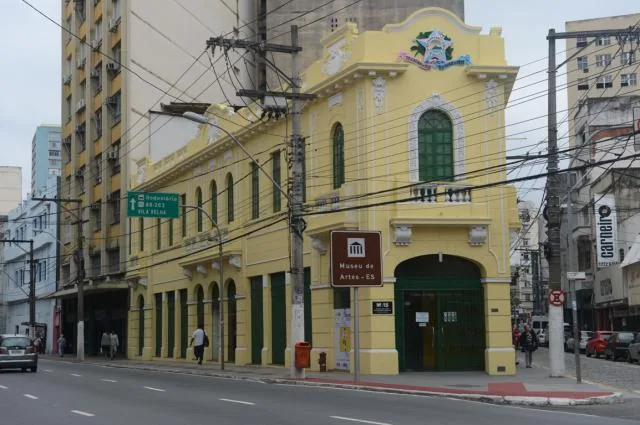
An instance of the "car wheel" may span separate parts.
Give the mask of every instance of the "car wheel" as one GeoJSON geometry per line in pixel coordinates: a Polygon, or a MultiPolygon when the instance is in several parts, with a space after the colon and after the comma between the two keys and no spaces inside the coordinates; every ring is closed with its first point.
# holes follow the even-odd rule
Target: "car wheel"
{"type": "Polygon", "coordinates": [[[31,367],[31,371],[32,373],[36,373],[37,371],[37,366],[33,366],[35,367],[31,367]]]}
{"type": "Polygon", "coordinates": [[[628,363],[632,363],[633,361],[632,357],[631,356],[630,352],[627,352],[626,355],[626,360],[628,363]]]}
{"type": "Polygon", "coordinates": [[[591,353],[587,348],[586,350],[586,357],[591,357],[592,354],[591,353]]]}
{"type": "Polygon", "coordinates": [[[25,373],[27,370],[27,368],[21,368],[21,372],[25,373]]]}

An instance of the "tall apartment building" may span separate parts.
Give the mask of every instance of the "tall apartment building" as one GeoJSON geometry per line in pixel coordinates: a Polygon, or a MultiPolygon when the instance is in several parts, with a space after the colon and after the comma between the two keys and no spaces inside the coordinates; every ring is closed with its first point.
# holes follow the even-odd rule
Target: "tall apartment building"
{"type": "MultiPolygon", "coordinates": [[[[352,0],[336,0],[325,6],[318,8],[313,2],[296,0],[292,8],[288,0],[260,0],[257,7],[258,17],[256,33],[260,39],[275,43],[290,44],[290,26],[296,23],[299,27],[299,42],[303,49],[299,56],[299,69],[304,70],[317,60],[323,57],[323,39],[348,22],[357,23],[359,31],[380,30],[389,22],[401,22],[420,9],[427,7],[439,7],[453,12],[460,20],[464,21],[464,0],[366,0],[353,4],[352,0]],[[266,19],[260,19],[266,15],[266,19]]],[[[264,82],[266,76],[266,84],[273,90],[284,82],[271,70],[258,63],[259,81],[264,82]]],[[[291,60],[287,57],[278,58],[276,55],[276,63],[287,75],[291,75],[291,60]]]]}
{"type": "MultiPolygon", "coordinates": [[[[596,39],[586,37],[566,40],[566,47],[567,57],[582,49],[575,57],[567,63],[567,89],[569,113],[569,140],[570,146],[574,146],[577,139],[584,137],[582,129],[574,127],[575,117],[580,103],[592,98],[608,98],[636,93],[638,81],[637,56],[638,40],[626,40],[622,43],[614,37],[607,36],[596,39]]],[[[569,32],[625,28],[640,24],[640,13],[633,14],[572,21],[565,22],[565,30],[569,32]]]]}
{"type": "Polygon", "coordinates": [[[47,187],[48,176],[59,176],[61,172],[61,130],[60,126],[50,125],[40,125],[36,129],[32,142],[32,160],[31,183],[31,193],[34,197],[38,194],[55,195],[55,193],[45,193],[44,191],[47,187]]]}
{"type": "MultiPolygon", "coordinates": [[[[86,330],[86,341],[96,340],[92,334],[110,326],[122,335],[128,306],[123,275],[126,268],[126,237],[129,227],[125,211],[120,205],[128,190],[129,172],[136,159],[148,155],[149,110],[174,101],[203,102],[223,102],[222,88],[231,102],[237,102],[233,85],[249,86],[248,68],[241,66],[222,76],[227,67],[226,60],[220,60],[216,65],[217,72],[222,78],[214,85],[215,75],[204,52],[206,39],[213,35],[229,33],[249,22],[253,14],[250,0],[242,0],[238,5],[240,12],[202,1],[176,2],[169,0],[140,1],[118,0],[60,0],[63,29],[61,33],[62,53],[62,198],[81,199],[84,242],[82,256],[87,277],[92,283],[86,292],[85,311],[97,317],[98,328],[86,330]],[[97,298],[94,291],[101,291],[97,298]]],[[[77,274],[72,255],[76,249],[77,228],[65,225],[77,220],[71,213],[64,213],[62,239],[64,243],[61,265],[61,281],[63,286],[74,282],[77,274]]],[[[65,287],[59,296],[63,298],[63,310],[67,316],[64,323],[75,323],[75,289],[65,287]]],[[[240,37],[254,37],[249,25],[238,31],[240,37]]],[[[70,342],[75,341],[75,327],[64,331],[70,342]]],[[[234,61],[238,57],[229,51],[229,60],[234,61]]],[[[67,208],[76,209],[76,204],[66,204],[67,208]]]]}
{"type": "Polygon", "coordinates": [[[11,166],[0,166],[0,182],[3,182],[0,186],[0,215],[6,215],[11,210],[21,203],[22,195],[22,171],[21,167],[11,166]]]}

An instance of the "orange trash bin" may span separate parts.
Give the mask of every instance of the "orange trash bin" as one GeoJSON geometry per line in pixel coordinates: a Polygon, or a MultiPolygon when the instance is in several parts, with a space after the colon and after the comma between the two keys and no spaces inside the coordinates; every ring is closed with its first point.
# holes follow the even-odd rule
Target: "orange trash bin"
{"type": "Polygon", "coordinates": [[[310,368],[311,346],[310,342],[306,342],[297,342],[295,345],[295,367],[299,369],[310,368]]]}

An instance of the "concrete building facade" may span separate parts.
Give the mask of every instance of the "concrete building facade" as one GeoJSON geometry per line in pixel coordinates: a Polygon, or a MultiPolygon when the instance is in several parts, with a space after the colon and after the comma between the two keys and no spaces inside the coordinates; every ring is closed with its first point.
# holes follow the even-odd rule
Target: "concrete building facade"
{"type": "MultiPolygon", "coordinates": [[[[29,321],[29,287],[32,269],[34,274],[36,297],[36,332],[46,338],[46,352],[52,352],[55,332],[54,319],[56,300],[48,297],[56,291],[56,274],[58,245],[56,217],[58,212],[56,202],[24,200],[17,208],[9,212],[3,239],[14,239],[33,240],[34,258],[35,263],[31,269],[29,265],[29,244],[21,243],[3,244],[4,268],[1,278],[6,309],[5,331],[13,333],[27,333],[29,321]]],[[[46,190],[56,194],[57,176],[50,176],[46,190]]]]}
{"type": "MultiPolygon", "coordinates": [[[[249,86],[249,71],[242,64],[228,72],[227,60],[233,63],[239,56],[229,51],[228,59],[218,56],[215,68],[221,77],[217,85],[205,49],[205,41],[208,37],[225,33],[233,34],[233,28],[242,27],[237,34],[240,38],[253,38],[252,28],[248,23],[254,15],[250,0],[238,3],[239,12],[225,7],[213,7],[206,1],[175,2],[170,0],[142,1],[116,0],[60,0],[62,23],[66,31],[61,31],[62,59],[62,198],[81,199],[80,210],[85,224],[82,231],[85,241],[82,254],[88,280],[86,296],[88,355],[98,351],[95,335],[110,326],[122,336],[126,334],[127,285],[122,279],[127,266],[127,235],[130,227],[120,201],[126,196],[128,178],[135,160],[149,155],[150,129],[149,111],[174,101],[223,102],[227,95],[232,103],[240,103],[235,95],[234,84],[249,86]]],[[[78,229],[69,227],[62,235],[64,245],[61,268],[62,293],[58,294],[63,299],[67,340],[75,341],[75,312],[77,307],[73,285],[78,271],[71,254],[77,249],[78,229]]],[[[62,220],[67,224],[78,219],[65,211],[62,220]]],[[[75,209],[77,205],[68,203],[67,208],[75,209]]]]}
{"type": "MultiPolygon", "coordinates": [[[[448,10],[427,7],[377,31],[360,31],[356,23],[347,23],[322,40],[324,54],[305,71],[304,88],[319,97],[305,106],[301,121],[306,142],[305,175],[305,339],[313,344],[311,367],[317,370],[320,353],[326,353],[328,369],[353,370],[352,314],[355,301],[360,305],[361,373],[392,374],[407,370],[480,370],[499,375],[516,373],[510,322],[510,232],[520,228],[514,187],[505,185],[506,172],[483,173],[483,169],[505,166],[504,109],[519,68],[507,65],[500,28],[491,28],[486,36],[448,10]],[[357,301],[350,289],[332,288],[329,275],[330,237],[332,230],[380,230],[382,238],[383,288],[363,288],[357,301]],[[393,306],[387,314],[375,314],[372,310],[374,301],[393,306]]],[[[129,182],[134,191],[179,193],[182,206],[199,206],[221,226],[221,242],[204,213],[184,207],[178,219],[133,218],[129,242],[131,250],[126,278],[129,284],[128,353],[129,358],[191,360],[188,337],[200,321],[213,342],[204,355],[207,361],[217,360],[221,343],[228,362],[289,366],[292,346],[289,331],[291,292],[286,198],[265,174],[285,187],[289,177],[287,134],[291,134],[290,119],[282,117],[245,124],[249,110],[234,111],[215,104],[205,112],[213,125],[199,124],[197,137],[187,134],[187,144],[158,161],[149,158],[138,161],[136,174],[129,182]],[[224,303],[225,340],[219,341],[220,302],[224,303]],[[231,132],[258,161],[253,163],[227,134],[231,132]],[[218,261],[217,243],[222,242],[223,260],[218,261]],[[218,281],[221,267],[226,278],[218,281]]]]}
{"type": "Polygon", "coordinates": [[[31,192],[32,196],[43,195],[52,196],[56,193],[46,193],[45,191],[48,187],[49,176],[60,176],[61,172],[61,130],[60,126],[48,125],[40,125],[36,129],[32,142],[32,160],[31,183],[31,192]]]}
{"type": "Polygon", "coordinates": [[[14,166],[0,166],[0,181],[3,183],[0,186],[0,215],[5,215],[21,203],[22,197],[22,168],[14,166]]]}

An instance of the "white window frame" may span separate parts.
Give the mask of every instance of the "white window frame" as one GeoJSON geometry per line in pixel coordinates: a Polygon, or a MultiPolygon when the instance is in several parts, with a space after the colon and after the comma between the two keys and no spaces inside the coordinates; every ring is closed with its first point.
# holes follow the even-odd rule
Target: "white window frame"
{"type": "Polygon", "coordinates": [[[611,53],[607,53],[605,54],[596,55],[596,67],[602,67],[609,66],[611,63],[611,53]]]}

